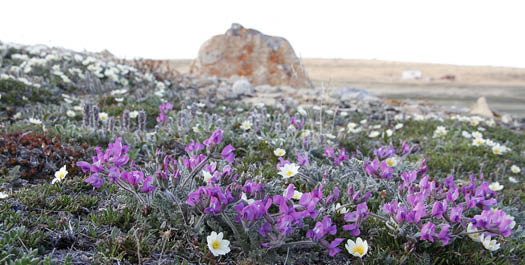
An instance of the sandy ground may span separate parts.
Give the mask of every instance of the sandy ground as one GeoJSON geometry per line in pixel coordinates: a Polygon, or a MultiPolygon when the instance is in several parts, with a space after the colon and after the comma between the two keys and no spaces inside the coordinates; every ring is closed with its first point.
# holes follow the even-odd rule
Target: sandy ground
{"type": "MultiPolygon", "coordinates": [[[[525,117],[525,68],[496,67],[486,66],[465,66],[381,61],[377,60],[330,59],[302,59],[310,78],[315,86],[336,87],[349,86],[363,88],[380,97],[400,99],[426,100],[434,104],[452,105],[470,107],[479,96],[485,96],[489,104],[495,111],[512,114],[521,117],[525,117]],[[401,76],[404,70],[419,70],[422,74],[422,78],[418,80],[402,80],[401,76]],[[447,74],[456,77],[454,81],[439,79],[447,74]]],[[[181,72],[188,72],[192,60],[170,60],[170,66],[181,72]]]]}

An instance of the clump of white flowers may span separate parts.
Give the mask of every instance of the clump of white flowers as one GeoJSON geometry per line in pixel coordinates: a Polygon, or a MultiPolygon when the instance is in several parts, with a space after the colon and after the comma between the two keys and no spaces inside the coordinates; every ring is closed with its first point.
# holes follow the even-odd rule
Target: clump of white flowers
{"type": "Polygon", "coordinates": [[[435,130],[433,136],[433,138],[440,138],[446,136],[448,132],[446,128],[443,126],[438,126],[435,130]]]}

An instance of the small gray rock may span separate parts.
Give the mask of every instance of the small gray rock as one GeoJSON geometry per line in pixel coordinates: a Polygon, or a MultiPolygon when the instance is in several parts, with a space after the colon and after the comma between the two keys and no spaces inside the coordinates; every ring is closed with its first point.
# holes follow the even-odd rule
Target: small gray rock
{"type": "Polygon", "coordinates": [[[276,93],[281,91],[280,87],[273,86],[267,85],[260,85],[255,87],[255,91],[259,93],[276,93]]]}
{"type": "Polygon", "coordinates": [[[234,97],[236,97],[244,95],[253,95],[254,93],[254,89],[253,85],[247,80],[245,79],[236,80],[232,87],[232,93],[234,97]]]}
{"type": "Polygon", "coordinates": [[[332,91],[333,92],[329,95],[332,97],[336,99],[338,99],[342,101],[355,100],[377,100],[378,98],[367,91],[363,89],[359,88],[351,87],[341,87],[343,88],[338,88],[332,91]]]}

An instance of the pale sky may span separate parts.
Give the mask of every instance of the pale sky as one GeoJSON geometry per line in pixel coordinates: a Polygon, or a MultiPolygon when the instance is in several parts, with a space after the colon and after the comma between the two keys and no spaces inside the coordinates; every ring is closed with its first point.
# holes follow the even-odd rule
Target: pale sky
{"type": "Polygon", "coordinates": [[[43,0],[1,0],[0,5],[0,41],[26,44],[44,44],[78,50],[99,51],[106,48],[117,56],[129,58],[195,58],[202,43],[216,34],[223,34],[234,21],[269,35],[281,36],[289,40],[298,56],[305,58],[348,58],[459,64],[525,67],[525,1],[494,0],[490,1],[449,0],[429,1],[378,0],[334,1],[288,1],[284,0],[244,1],[213,0],[207,1],[170,1],[144,0],[140,1],[92,0],[47,1],[43,0]]]}

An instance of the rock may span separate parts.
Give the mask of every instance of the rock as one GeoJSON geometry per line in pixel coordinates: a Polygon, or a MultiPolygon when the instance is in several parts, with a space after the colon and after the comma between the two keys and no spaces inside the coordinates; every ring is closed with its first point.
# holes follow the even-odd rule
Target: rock
{"type": "Polygon", "coordinates": [[[478,98],[476,103],[471,107],[470,114],[476,115],[480,115],[489,118],[494,118],[494,114],[492,110],[490,108],[487,102],[485,96],[484,98],[483,96],[478,98]]]}
{"type": "Polygon", "coordinates": [[[365,90],[360,88],[350,87],[341,87],[343,88],[338,88],[332,91],[330,94],[331,97],[342,101],[357,100],[377,100],[378,98],[365,90]]]}
{"type": "Polygon", "coordinates": [[[254,91],[253,85],[247,80],[245,79],[236,80],[232,87],[232,93],[236,95],[235,97],[238,97],[244,95],[253,95],[254,91]]]}
{"type": "Polygon", "coordinates": [[[513,119],[512,119],[511,115],[507,114],[503,114],[505,115],[502,115],[501,121],[505,123],[509,124],[511,123],[513,119]]]}
{"type": "Polygon", "coordinates": [[[253,29],[247,29],[238,24],[234,23],[231,27],[225,34],[212,37],[201,46],[198,56],[192,64],[189,72],[201,75],[212,75],[220,77],[230,78],[235,75],[245,77],[254,85],[262,85],[267,84],[273,86],[288,85],[296,88],[313,87],[311,82],[308,77],[305,70],[290,44],[287,40],[281,37],[277,37],[265,35],[253,29]]]}
{"type": "Polygon", "coordinates": [[[282,91],[280,87],[273,86],[267,85],[260,85],[255,87],[255,91],[259,93],[276,93],[282,91]]]}

